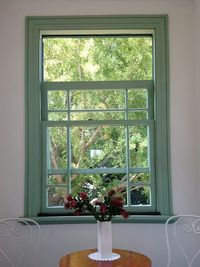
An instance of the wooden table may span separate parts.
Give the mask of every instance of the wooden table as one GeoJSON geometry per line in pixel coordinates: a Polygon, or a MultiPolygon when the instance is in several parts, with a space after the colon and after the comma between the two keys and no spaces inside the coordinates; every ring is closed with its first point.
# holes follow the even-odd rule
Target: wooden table
{"type": "Polygon", "coordinates": [[[60,259],[59,264],[60,267],[151,267],[151,260],[146,256],[142,254],[132,251],[125,250],[119,249],[113,249],[113,252],[119,253],[121,257],[119,259],[112,261],[98,261],[90,259],[88,256],[90,254],[97,251],[96,249],[90,249],[88,250],[84,250],[71,253],[64,256],[60,259]]]}

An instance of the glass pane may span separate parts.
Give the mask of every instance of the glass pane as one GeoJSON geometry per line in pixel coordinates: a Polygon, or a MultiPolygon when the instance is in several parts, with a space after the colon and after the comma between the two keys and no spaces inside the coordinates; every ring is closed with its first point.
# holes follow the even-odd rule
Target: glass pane
{"type": "Polygon", "coordinates": [[[150,174],[148,173],[130,173],[130,182],[133,183],[149,183],[150,181],[150,174]]]}
{"type": "Polygon", "coordinates": [[[130,120],[136,120],[147,119],[147,117],[148,113],[144,111],[142,112],[130,112],[128,113],[129,119],[130,120]]]}
{"type": "Polygon", "coordinates": [[[150,188],[146,186],[134,186],[133,188],[132,186],[131,193],[131,205],[150,205],[150,188]]]}
{"type": "Polygon", "coordinates": [[[145,89],[132,89],[128,90],[128,108],[147,108],[147,90],[145,89]]]}
{"type": "Polygon", "coordinates": [[[94,197],[95,198],[103,196],[106,193],[112,189],[119,191],[122,196],[126,194],[126,189],[127,185],[126,183],[127,179],[127,175],[124,173],[118,173],[116,174],[110,173],[106,174],[73,174],[71,178],[72,182],[72,194],[77,195],[80,191],[84,191],[88,193],[91,197],[90,198],[94,197]]]}
{"type": "Polygon", "coordinates": [[[66,127],[49,127],[48,130],[48,168],[54,168],[52,169],[62,168],[66,168],[67,156],[67,136],[66,127]]]}
{"type": "Polygon", "coordinates": [[[72,167],[77,168],[97,168],[124,167],[126,158],[125,142],[126,138],[125,133],[125,127],[121,126],[108,126],[101,125],[94,127],[73,127],[71,132],[72,140],[72,154],[71,158],[72,162],[72,167]]]}
{"type": "Polygon", "coordinates": [[[66,184],[67,182],[67,175],[63,175],[57,174],[55,175],[48,175],[48,185],[53,185],[62,184],[66,184]]]}
{"type": "Polygon", "coordinates": [[[67,108],[67,92],[65,91],[48,91],[48,109],[51,110],[64,110],[62,109],[66,110],[67,108]]]}
{"type": "Polygon", "coordinates": [[[130,133],[129,140],[130,160],[130,167],[147,167],[148,165],[148,149],[149,145],[148,136],[148,131],[147,126],[142,126],[130,126],[129,129],[129,135],[130,133]]]}
{"type": "Polygon", "coordinates": [[[125,90],[83,90],[81,91],[72,91],[71,94],[71,109],[73,110],[98,109],[102,110],[111,109],[116,109],[125,108],[125,90]]]}
{"type": "Polygon", "coordinates": [[[71,120],[121,120],[125,119],[125,112],[72,112],[71,115],[71,120]]]}
{"type": "Polygon", "coordinates": [[[64,202],[64,199],[66,195],[67,191],[65,188],[61,187],[48,187],[47,189],[48,203],[48,207],[54,207],[63,206],[64,202]]]}
{"type": "Polygon", "coordinates": [[[49,112],[48,115],[48,120],[51,121],[65,121],[69,118],[67,118],[67,113],[65,112],[49,112]]]}
{"type": "Polygon", "coordinates": [[[112,36],[80,37],[71,37],[66,35],[61,37],[43,37],[43,65],[44,81],[90,81],[94,80],[98,81],[109,80],[125,80],[152,79],[152,36],[112,36]]]}

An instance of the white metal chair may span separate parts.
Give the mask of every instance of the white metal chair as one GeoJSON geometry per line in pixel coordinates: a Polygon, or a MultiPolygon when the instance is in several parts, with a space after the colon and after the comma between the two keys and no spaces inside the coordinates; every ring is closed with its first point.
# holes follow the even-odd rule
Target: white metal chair
{"type": "Polygon", "coordinates": [[[200,267],[200,216],[194,215],[176,215],[178,216],[173,216],[169,218],[166,222],[165,227],[165,232],[167,244],[168,256],[168,260],[167,267],[200,267]]]}
{"type": "Polygon", "coordinates": [[[39,248],[40,236],[40,225],[35,221],[31,219],[25,218],[9,218],[5,219],[1,219],[0,222],[0,266],[3,267],[28,267],[26,266],[37,267],[37,256],[39,248]]]}

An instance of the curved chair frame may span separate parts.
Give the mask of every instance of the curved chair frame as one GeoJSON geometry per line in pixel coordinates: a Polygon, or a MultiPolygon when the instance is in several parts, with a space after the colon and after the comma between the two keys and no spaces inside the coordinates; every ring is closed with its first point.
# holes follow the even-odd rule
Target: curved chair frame
{"type": "Polygon", "coordinates": [[[165,233],[167,244],[168,256],[168,260],[167,267],[170,267],[170,265],[172,261],[170,244],[169,237],[169,224],[173,224],[173,234],[175,241],[183,255],[187,263],[188,267],[192,267],[195,260],[200,253],[200,245],[195,254],[190,258],[180,241],[177,235],[177,228],[180,221],[184,222],[182,230],[189,233],[198,234],[200,235],[200,216],[194,215],[175,215],[177,216],[172,216],[166,221],[165,226],[165,233]]]}
{"type": "Polygon", "coordinates": [[[19,266],[21,265],[19,265],[21,261],[30,247],[31,243],[33,240],[33,236],[35,235],[35,231],[37,231],[37,237],[35,242],[34,253],[34,258],[35,262],[34,263],[34,267],[36,267],[36,261],[39,249],[40,238],[40,234],[41,230],[40,225],[34,220],[27,218],[8,218],[4,219],[0,219],[0,225],[4,224],[3,225],[2,229],[1,227],[0,235],[4,238],[8,238],[12,236],[19,237],[24,233],[23,231],[23,227],[26,227],[26,233],[28,233],[28,245],[23,247],[22,251],[18,258],[16,262],[14,264],[13,260],[4,249],[0,247],[0,253],[7,262],[11,267],[19,266]]]}

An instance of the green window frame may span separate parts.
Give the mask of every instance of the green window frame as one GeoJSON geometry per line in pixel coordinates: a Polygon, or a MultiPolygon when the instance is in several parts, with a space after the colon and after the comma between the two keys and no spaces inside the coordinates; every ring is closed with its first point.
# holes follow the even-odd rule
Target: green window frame
{"type": "MultiPolygon", "coordinates": [[[[48,207],[46,199],[47,185],[47,175],[60,174],[68,173],[68,177],[73,173],[93,173],[97,174],[114,172],[115,173],[150,173],[151,178],[147,185],[151,188],[151,205],[143,206],[133,206],[133,214],[127,222],[161,222],[167,218],[172,213],[171,204],[170,181],[169,136],[169,95],[168,72],[168,17],[165,15],[155,16],[105,16],[73,17],[27,17],[26,20],[26,175],[25,198],[25,215],[36,219],[41,222],[47,223],[76,222],[94,222],[93,218],[89,216],[66,216],[66,211],[62,208],[52,208],[48,207]],[[46,33],[54,31],[77,31],[80,35],[82,31],[94,32],[99,31],[119,32],[125,30],[135,31],[142,35],[145,32],[152,32],[153,44],[153,54],[154,58],[153,67],[153,80],[112,81],[72,82],[49,82],[43,80],[42,55],[42,49],[43,37],[46,33]],[[149,135],[149,167],[145,168],[141,168],[131,167],[129,163],[123,168],[108,169],[104,170],[100,169],[79,169],[75,170],[70,167],[69,154],[66,169],[51,170],[47,165],[48,151],[47,153],[48,133],[47,129],[50,127],[66,127],[68,134],[72,126],[82,125],[86,126],[103,125],[123,125],[126,129],[126,134],[131,126],[145,125],[148,129],[149,135]],[[75,90],[83,90],[88,89],[93,90],[102,89],[111,90],[123,89],[128,100],[128,91],[137,89],[146,89],[147,93],[148,105],[145,110],[148,114],[148,118],[143,120],[130,120],[127,116],[125,120],[101,121],[82,121],[84,122],[70,120],[66,121],[52,121],[48,119],[51,110],[48,110],[48,93],[52,91],[64,91],[68,96],[75,90]]],[[[122,222],[126,222],[122,219],[117,217],[113,221],[122,222]]],[[[71,111],[68,104],[67,114],[70,118],[71,111]]],[[[128,114],[129,110],[125,105],[124,113],[128,114]]],[[[131,184],[128,180],[127,185],[129,191],[131,184]]],[[[132,210],[128,204],[127,209],[132,212],[132,210]]],[[[129,153],[128,144],[126,154],[129,153]]],[[[70,153],[69,146],[66,152],[70,153]]],[[[129,138],[127,134],[127,144],[129,138]]],[[[61,185],[62,188],[67,185],[61,185]]]]}

